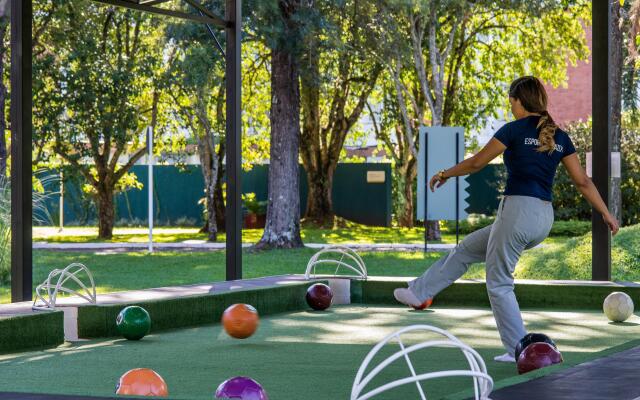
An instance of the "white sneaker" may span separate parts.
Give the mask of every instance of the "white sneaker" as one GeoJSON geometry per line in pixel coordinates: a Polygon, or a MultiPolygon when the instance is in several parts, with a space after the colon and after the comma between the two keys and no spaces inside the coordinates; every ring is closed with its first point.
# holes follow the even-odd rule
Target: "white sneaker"
{"type": "Polygon", "coordinates": [[[515,363],[516,361],[514,357],[508,353],[504,353],[504,354],[494,357],[494,361],[500,362],[511,363],[515,363]]]}
{"type": "Polygon", "coordinates": [[[411,307],[417,308],[421,307],[422,303],[409,289],[405,288],[399,288],[394,290],[394,296],[397,301],[403,304],[407,305],[411,307]]]}

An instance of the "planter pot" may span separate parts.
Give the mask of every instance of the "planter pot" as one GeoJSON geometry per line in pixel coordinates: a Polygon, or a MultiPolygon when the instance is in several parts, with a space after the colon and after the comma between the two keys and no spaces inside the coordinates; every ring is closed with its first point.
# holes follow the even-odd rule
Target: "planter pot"
{"type": "Polygon", "coordinates": [[[252,213],[247,213],[244,217],[244,229],[264,229],[266,222],[266,215],[259,215],[252,213]]]}

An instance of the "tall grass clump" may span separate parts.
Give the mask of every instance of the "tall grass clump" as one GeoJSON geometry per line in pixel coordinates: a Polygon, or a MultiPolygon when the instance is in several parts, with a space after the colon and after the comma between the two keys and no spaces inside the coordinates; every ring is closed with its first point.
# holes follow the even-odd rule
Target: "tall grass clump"
{"type": "MultiPolygon", "coordinates": [[[[11,260],[11,187],[10,180],[7,176],[0,175],[0,286],[6,285],[10,282],[11,260]]],[[[32,194],[33,218],[33,222],[36,223],[54,225],[46,203],[49,196],[58,194],[61,192],[45,192],[45,188],[54,183],[58,178],[55,176],[45,176],[40,178],[36,178],[37,185],[34,185],[36,189],[32,194]]]]}

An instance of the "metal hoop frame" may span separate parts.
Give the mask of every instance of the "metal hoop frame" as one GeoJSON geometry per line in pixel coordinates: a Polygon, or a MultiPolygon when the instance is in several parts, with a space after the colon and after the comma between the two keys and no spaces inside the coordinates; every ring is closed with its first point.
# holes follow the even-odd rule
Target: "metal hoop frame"
{"type": "Polygon", "coordinates": [[[422,400],[428,399],[419,382],[426,380],[445,377],[466,376],[473,378],[475,400],[488,400],[493,387],[493,380],[488,373],[483,359],[475,350],[462,342],[449,332],[439,328],[427,325],[413,325],[399,330],[387,336],[372,349],[365,358],[358,371],[352,389],[351,400],[366,400],[386,391],[406,384],[415,383],[422,400]],[[431,347],[448,348],[457,348],[461,350],[469,364],[470,370],[451,370],[417,374],[409,356],[412,352],[431,347]],[[412,376],[390,382],[363,394],[364,389],[368,383],[384,369],[399,358],[404,358],[412,376]],[[401,335],[415,331],[424,331],[436,333],[444,336],[446,340],[433,340],[406,347],[402,341],[401,335]],[[387,344],[395,339],[399,342],[400,350],[384,360],[374,368],[365,376],[365,372],[374,356],[387,344]]]}
{"type": "Polygon", "coordinates": [[[92,304],[96,304],[96,292],[94,279],[89,269],[84,265],[80,263],[73,263],[62,269],[55,269],[50,272],[46,280],[41,284],[36,287],[36,297],[34,300],[32,308],[36,310],[55,310],[57,305],[58,293],[63,292],[77,296],[87,301],[92,304]],[[83,272],[87,274],[90,284],[89,288],[77,276],[83,272]],[[71,289],[64,287],[65,283],[70,280],[78,284],[79,288],[78,290],[71,289]],[[57,279],[55,284],[51,283],[57,279]],[[42,302],[39,305],[38,301],[42,302]]]}
{"type": "Polygon", "coordinates": [[[308,262],[305,273],[305,279],[317,278],[322,275],[316,274],[316,266],[324,264],[332,264],[337,266],[333,276],[338,276],[348,278],[367,279],[367,271],[365,263],[356,251],[348,247],[344,246],[335,245],[323,249],[315,253],[308,262]],[[354,273],[354,275],[337,275],[340,267],[346,268],[354,273]],[[332,258],[321,258],[321,256],[329,254],[332,258]]]}

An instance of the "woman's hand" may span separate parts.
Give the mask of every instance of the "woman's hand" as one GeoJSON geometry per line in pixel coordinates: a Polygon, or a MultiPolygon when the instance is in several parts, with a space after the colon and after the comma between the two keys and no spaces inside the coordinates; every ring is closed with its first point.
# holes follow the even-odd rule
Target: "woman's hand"
{"type": "Polygon", "coordinates": [[[607,213],[603,215],[603,219],[610,229],[612,233],[612,235],[616,235],[619,230],[619,223],[615,217],[609,213],[607,213]]]}
{"type": "Polygon", "coordinates": [[[439,174],[440,173],[436,173],[431,179],[429,185],[432,192],[434,192],[436,187],[437,188],[438,188],[445,184],[448,179],[449,178],[441,178],[439,174]]]}

